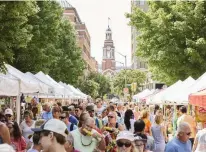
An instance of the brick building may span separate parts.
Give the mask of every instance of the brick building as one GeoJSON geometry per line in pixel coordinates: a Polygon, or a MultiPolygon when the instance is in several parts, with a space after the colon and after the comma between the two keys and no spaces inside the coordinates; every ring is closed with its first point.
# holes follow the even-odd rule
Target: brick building
{"type": "Polygon", "coordinates": [[[77,33],[77,41],[82,51],[82,57],[84,60],[86,65],[86,69],[85,74],[89,73],[88,72],[88,71],[92,71],[96,72],[98,69],[98,63],[95,59],[95,58],[91,56],[91,40],[90,35],[85,24],[85,23],[82,22],[78,13],[76,9],[65,0],[61,0],[59,1],[58,1],[63,8],[64,8],[64,12],[63,15],[66,19],[70,20],[74,27],[77,33]]]}

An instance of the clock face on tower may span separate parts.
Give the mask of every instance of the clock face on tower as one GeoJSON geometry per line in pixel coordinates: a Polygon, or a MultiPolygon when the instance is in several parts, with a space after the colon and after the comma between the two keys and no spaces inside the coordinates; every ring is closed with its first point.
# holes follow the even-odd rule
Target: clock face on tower
{"type": "Polygon", "coordinates": [[[109,50],[110,50],[111,47],[109,46],[108,45],[106,49],[109,50]]]}

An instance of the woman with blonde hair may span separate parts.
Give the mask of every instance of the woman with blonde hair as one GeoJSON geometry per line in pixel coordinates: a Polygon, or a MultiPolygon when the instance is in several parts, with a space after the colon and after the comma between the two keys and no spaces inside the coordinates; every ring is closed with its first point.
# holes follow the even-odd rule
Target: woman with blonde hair
{"type": "Polygon", "coordinates": [[[145,125],[145,129],[144,130],[145,134],[146,134],[151,136],[152,132],[151,134],[151,123],[149,119],[147,118],[149,118],[149,114],[147,110],[143,110],[141,114],[141,119],[144,121],[145,125]]]}
{"type": "Polygon", "coordinates": [[[155,123],[153,124],[151,129],[154,140],[155,146],[155,148],[153,152],[164,152],[165,148],[165,142],[167,139],[166,132],[164,126],[161,125],[161,124],[163,120],[163,116],[161,115],[156,115],[155,118],[155,123]]]}
{"type": "Polygon", "coordinates": [[[33,134],[33,131],[30,129],[35,127],[35,121],[31,119],[33,119],[33,115],[31,111],[25,111],[24,114],[24,121],[20,124],[20,128],[22,132],[23,137],[27,140],[26,141],[27,145],[29,142],[29,135],[33,134]]]}

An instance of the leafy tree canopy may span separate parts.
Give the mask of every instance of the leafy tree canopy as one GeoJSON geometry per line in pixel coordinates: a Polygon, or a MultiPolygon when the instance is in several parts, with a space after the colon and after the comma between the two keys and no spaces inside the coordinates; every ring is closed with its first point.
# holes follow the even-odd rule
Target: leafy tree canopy
{"type": "Polygon", "coordinates": [[[169,84],[173,83],[180,79],[183,80],[189,76],[196,78],[206,71],[206,50],[205,52],[206,44],[206,1],[151,1],[147,4],[149,4],[149,8],[148,12],[145,12],[140,9],[136,7],[132,14],[126,14],[131,20],[131,25],[136,27],[137,30],[141,33],[137,39],[138,43],[137,50],[137,55],[141,56],[147,60],[152,72],[154,77],[159,80],[165,82],[169,84]]]}
{"type": "Polygon", "coordinates": [[[93,98],[95,98],[99,96],[99,92],[98,92],[100,88],[99,84],[93,80],[90,80],[86,79],[84,80],[79,80],[79,84],[78,86],[82,92],[83,92],[88,95],[89,95],[93,98]]]}
{"type": "Polygon", "coordinates": [[[113,85],[116,92],[116,93],[121,94],[122,94],[123,90],[123,88],[127,87],[129,88],[129,89],[131,93],[131,87],[128,87],[128,85],[128,84],[131,85],[132,83],[136,83],[137,84],[137,88],[136,92],[133,93],[135,93],[139,91],[139,87],[145,82],[146,78],[146,74],[143,72],[139,70],[122,70],[118,73],[117,73],[113,79],[113,85]]]}
{"type": "Polygon", "coordinates": [[[23,72],[29,71],[35,73],[42,71],[47,74],[51,75],[52,77],[58,81],[62,81],[73,85],[77,84],[77,79],[83,75],[84,65],[83,60],[81,56],[81,51],[76,42],[76,33],[74,28],[68,20],[64,19],[63,14],[63,10],[60,6],[56,1],[50,1],[28,1],[0,2],[0,30],[1,34],[0,39],[0,70],[4,71],[4,62],[10,64],[23,72]]]}
{"type": "Polygon", "coordinates": [[[107,94],[111,92],[110,85],[110,80],[105,76],[101,74],[96,72],[93,72],[89,74],[88,78],[89,80],[93,80],[99,84],[99,88],[98,92],[100,93],[98,93],[100,97],[102,97],[106,94],[107,94]]]}
{"type": "Polygon", "coordinates": [[[32,28],[32,25],[28,24],[27,23],[29,19],[27,19],[31,16],[35,15],[38,11],[38,6],[37,6],[35,1],[29,1],[25,2],[23,1],[19,2],[15,1],[11,2],[12,1],[1,1],[0,4],[0,56],[0,72],[4,71],[6,70],[4,64],[5,63],[12,63],[14,60],[14,49],[17,49],[26,48],[29,41],[32,39],[33,35],[31,32],[32,28]]]}
{"type": "Polygon", "coordinates": [[[101,97],[102,99],[105,94],[109,94],[111,92],[110,85],[110,80],[108,78],[101,74],[97,72],[90,72],[87,77],[80,79],[78,84],[77,87],[81,89],[80,90],[86,93],[94,98],[101,97]]]}

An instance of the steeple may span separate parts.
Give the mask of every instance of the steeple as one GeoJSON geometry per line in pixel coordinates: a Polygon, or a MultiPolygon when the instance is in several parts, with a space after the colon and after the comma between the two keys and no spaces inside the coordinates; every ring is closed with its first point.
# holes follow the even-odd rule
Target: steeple
{"type": "Polygon", "coordinates": [[[110,18],[108,18],[108,27],[106,31],[106,40],[110,40],[111,42],[112,38],[112,32],[110,26],[109,27],[110,18]]]}
{"type": "Polygon", "coordinates": [[[116,67],[115,60],[115,49],[114,44],[112,38],[112,30],[111,30],[109,22],[110,22],[110,18],[108,18],[108,26],[105,33],[106,37],[104,42],[102,62],[102,70],[103,74],[108,75],[106,74],[113,75],[114,75],[116,67]]]}

